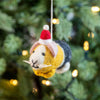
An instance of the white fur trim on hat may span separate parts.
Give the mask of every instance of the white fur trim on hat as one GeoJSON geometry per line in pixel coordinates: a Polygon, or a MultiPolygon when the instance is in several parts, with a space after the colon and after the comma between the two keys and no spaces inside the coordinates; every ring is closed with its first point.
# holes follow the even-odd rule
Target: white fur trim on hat
{"type": "Polygon", "coordinates": [[[53,41],[51,39],[45,40],[39,39],[39,43],[41,44],[45,44],[46,45],[51,42],[53,41]]]}

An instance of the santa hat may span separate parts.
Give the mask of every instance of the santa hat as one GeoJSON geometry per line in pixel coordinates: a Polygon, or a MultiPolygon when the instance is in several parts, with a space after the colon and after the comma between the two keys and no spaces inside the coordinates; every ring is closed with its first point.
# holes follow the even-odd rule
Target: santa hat
{"type": "Polygon", "coordinates": [[[33,51],[35,47],[36,47],[41,44],[46,45],[51,52],[54,57],[56,57],[58,50],[57,44],[53,41],[52,41],[50,32],[49,31],[49,26],[48,25],[44,25],[43,28],[42,32],[41,33],[39,41],[35,42],[31,48],[30,50],[30,54],[32,54],[33,51]]]}
{"type": "Polygon", "coordinates": [[[47,44],[52,41],[51,38],[51,34],[49,30],[49,26],[48,25],[44,25],[43,28],[43,29],[40,36],[39,43],[47,45],[45,44],[47,44]]]}

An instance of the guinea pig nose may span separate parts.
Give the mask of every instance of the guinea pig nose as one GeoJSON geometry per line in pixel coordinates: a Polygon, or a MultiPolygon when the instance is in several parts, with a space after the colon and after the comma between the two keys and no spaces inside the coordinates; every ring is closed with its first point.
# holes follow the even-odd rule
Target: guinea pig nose
{"type": "Polygon", "coordinates": [[[38,68],[40,67],[38,66],[34,66],[34,65],[31,67],[38,68]]]}
{"type": "Polygon", "coordinates": [[[39,66],[37,66],[34,68],[39,68],[39,66]]]}
{"type": "Polygon", "coordinates": [[[32,60],[33,65],[34,65],[39,61],[36,60],[35,62],[32,60]]]}

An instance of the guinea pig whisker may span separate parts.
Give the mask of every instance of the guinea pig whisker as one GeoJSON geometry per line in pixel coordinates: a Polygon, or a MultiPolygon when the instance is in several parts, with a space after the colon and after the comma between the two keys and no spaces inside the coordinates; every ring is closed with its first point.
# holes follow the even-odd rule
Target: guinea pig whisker
{"type": "Polygon", "coordinates": [[[39,66],[40,68],[44,68],[52,66],[52,65],[40,64],[39,66]]]}
{"type": "Polygon", "coordinates": [[[31,64],[30,61],[23,60],[23,62],[30,64],[31,64]]]}

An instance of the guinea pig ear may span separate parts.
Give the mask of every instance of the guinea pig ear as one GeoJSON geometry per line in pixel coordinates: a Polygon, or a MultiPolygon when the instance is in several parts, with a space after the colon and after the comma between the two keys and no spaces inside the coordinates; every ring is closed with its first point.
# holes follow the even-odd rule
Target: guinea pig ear
{"type": "Polygon", "coordinates": [[[35,42],[32,46],[30,50],[30,55],[33,51],[33,49],[39,45],[41,44],[37,41],[38,42],[35,42]]]}
{"type": "Polygon", "coordinates": [[[48,43],[47,46],[48,48],[51,52],[53,56],[53,57],[57,57],[56,56],[58,52],[58,48],[56,43],[52,41],[53,42],[48,43]]]}

